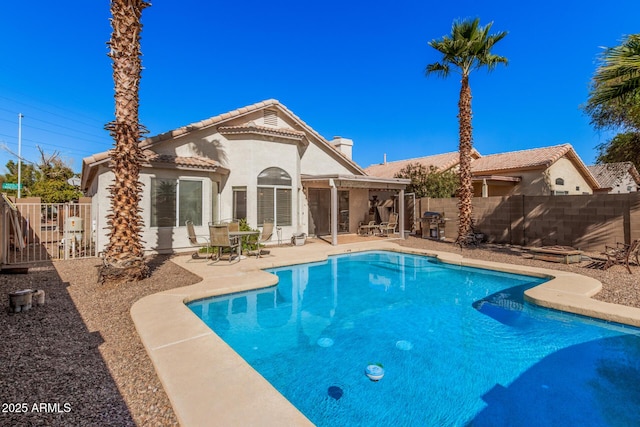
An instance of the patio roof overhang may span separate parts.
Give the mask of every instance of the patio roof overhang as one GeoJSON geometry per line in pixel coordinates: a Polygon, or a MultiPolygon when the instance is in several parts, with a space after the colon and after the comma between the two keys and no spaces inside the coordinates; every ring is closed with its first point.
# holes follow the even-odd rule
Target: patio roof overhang
{"type": "Polygon", "coordinates": [[[403,190],[412,182],[408,179],[394,178],[382,178],[360,175],[328,174],[330,175],[302,175],[301,180],[303,186],[317,188],[328,188],[335,186],[342,188],[361,188],[375,190],[403,190]]]}
{"type": "Polygon", "coordinates": [[[522,178],[518,176],[513,176],[493,175],[480,175],[476,176],[472,176],[472,181],[493,181],[514,182],[519,182],[523,179],[522,178]]]}
{"type": "MultiPolygon", "coordinates": [[[[362,175],[352,175],[332,174],[330,175],[305,175],[301,176],[301,181],[304,188],[329,188],[331,191],[331,245],[337,245],[338,223],[338,188],[345,189],[353,188],[375,190],[386,190],[397,191],[399,194],[398,200],[399,218],[404,218],[404,189],[412,182],[408,179],[392,178],[380,178],[362,175]]],[[[399,228],[400,238],[404,238],[404,226],[400,224],[399,228]]]]}
{"type": "Polygon", "coordinates": [[[490,183],[495,186],[514,186],[522,180],[522,178],[518,176],[489,175],[478,175],[476,176],[472,176],[472,182],[476,183],[480,182],[482,185],[482,197],[488,197],[489,193],[488,187],[490,183]]]}

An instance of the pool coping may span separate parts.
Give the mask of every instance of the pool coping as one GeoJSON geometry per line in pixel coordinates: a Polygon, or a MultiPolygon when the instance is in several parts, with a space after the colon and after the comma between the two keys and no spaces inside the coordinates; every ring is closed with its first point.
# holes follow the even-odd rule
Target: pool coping
{"type": "Polygon", "coordinates": [[[182,427],[208,425],[214,422],[221,425],[300,426],[313,424],[196,316],[184,303],[207,297],[273,286],[278,279],[262,269],[326,260],[327,256],[373,250],[384,250],[434,256],[444,263],[552,278],[550,280],[525,292],[525,299],[540,306],[640,327],[640,309],[591,299],[603,287],[598,280],[570,272],[476,260],[453,253],[402,247],[391,241],[375,241],[334,246],[317,243],[302,246],[272,248],[269,257],[253,258],[231,263],[224,261],[211,265],[208,261],[194,260],[188,255],[175,257],[172,261],[204,279],[194,285],[168,290],[142,298],[131,307],[131,315],[138,333],[170,400],[175,413],[182,427]]]}

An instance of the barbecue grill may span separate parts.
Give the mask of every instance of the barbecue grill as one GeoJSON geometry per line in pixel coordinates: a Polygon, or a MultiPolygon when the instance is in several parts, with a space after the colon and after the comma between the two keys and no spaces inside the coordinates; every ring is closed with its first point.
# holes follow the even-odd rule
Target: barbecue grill
{"type": "Polygon", "coordinates": [[[423,213],[421,220],[422,237],[425,238],[440,239],[444,239],[445,227],[445,220],[443,216],[443,213],[430,211],[427,211],[423,213]]]}

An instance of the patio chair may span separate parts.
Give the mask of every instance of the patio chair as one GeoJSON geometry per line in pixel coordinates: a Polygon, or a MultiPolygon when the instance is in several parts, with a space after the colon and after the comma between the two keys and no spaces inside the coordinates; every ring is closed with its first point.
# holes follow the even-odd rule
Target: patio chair
{"type": "MultiPolygon", "coordinates": [[[[260,257],[263,251],[261,248],[262,247],[266,246],[265,243],[271,240],[274,228],[274,222],[263,222],[263,228],[256,245],[257,246],[256,251],[256,258],[260,257]]],[[[265,252],[265,254],[267,253],[269,252],[265,252]]]]}
{"type": "Polygon", "coordinates": [[[629,264],[629,259],[633,256],[635,256],[636,265],[640,265],[638,252],[640,248],[640,239],[636,239],[630,244],[616,243],[616,246],[611,246],[605,245],[605,251],[601,254],[606,255],[607,259],[603,267],[603,271],[614,265],[624,265],[630,274],[632,273],[629,264]]]}
{"type": "Polygon", "coordinates": [[[197,247],[198,249],[192,256],[193,259],[199,259],[200,257],[199,252],[200,248],[207,248],[207,257],[209,256],[210,240],[209,236],[200,235],[196,235],[193,223],[194,222],[190,220],[186,220],[185,224],[187,228],[189,243],[190,241],[191,246],[197,247]]]}
{"type": "Polygon", "coordinates": [[[209,225],[210,235],[210,246],[214,249],[214,253],[217,253],[216,260],[220,260],[225,250],[229,249],[229,263],[234,259],[234,251],[237,259],[240,260],[240,248],[241,250],[240,239],[237,237],[233,237],[229,235],[229,229],[228,225],[209,225]]]}
{"type": "Polygon", "coordinates": [[[389,221],[385,222],[381,222],[378,228],[380,232],[380,235],[387,236],[388,238],[389,232],[396,234],[396,229],[398,225],[398,215],[395,213],[391,213],[389,217],[389,221]]]}

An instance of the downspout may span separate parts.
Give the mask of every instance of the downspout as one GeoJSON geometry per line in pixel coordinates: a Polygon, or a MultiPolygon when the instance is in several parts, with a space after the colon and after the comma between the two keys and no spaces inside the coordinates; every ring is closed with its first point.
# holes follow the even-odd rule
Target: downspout
{"type": "Polygon", "coordinates": [[[337,188],[333,179],[329,179],[329,184],[331,188],[331,244],[336,247],[338,243],[337,239],[338,221],[338,197],[337,188]]]}

